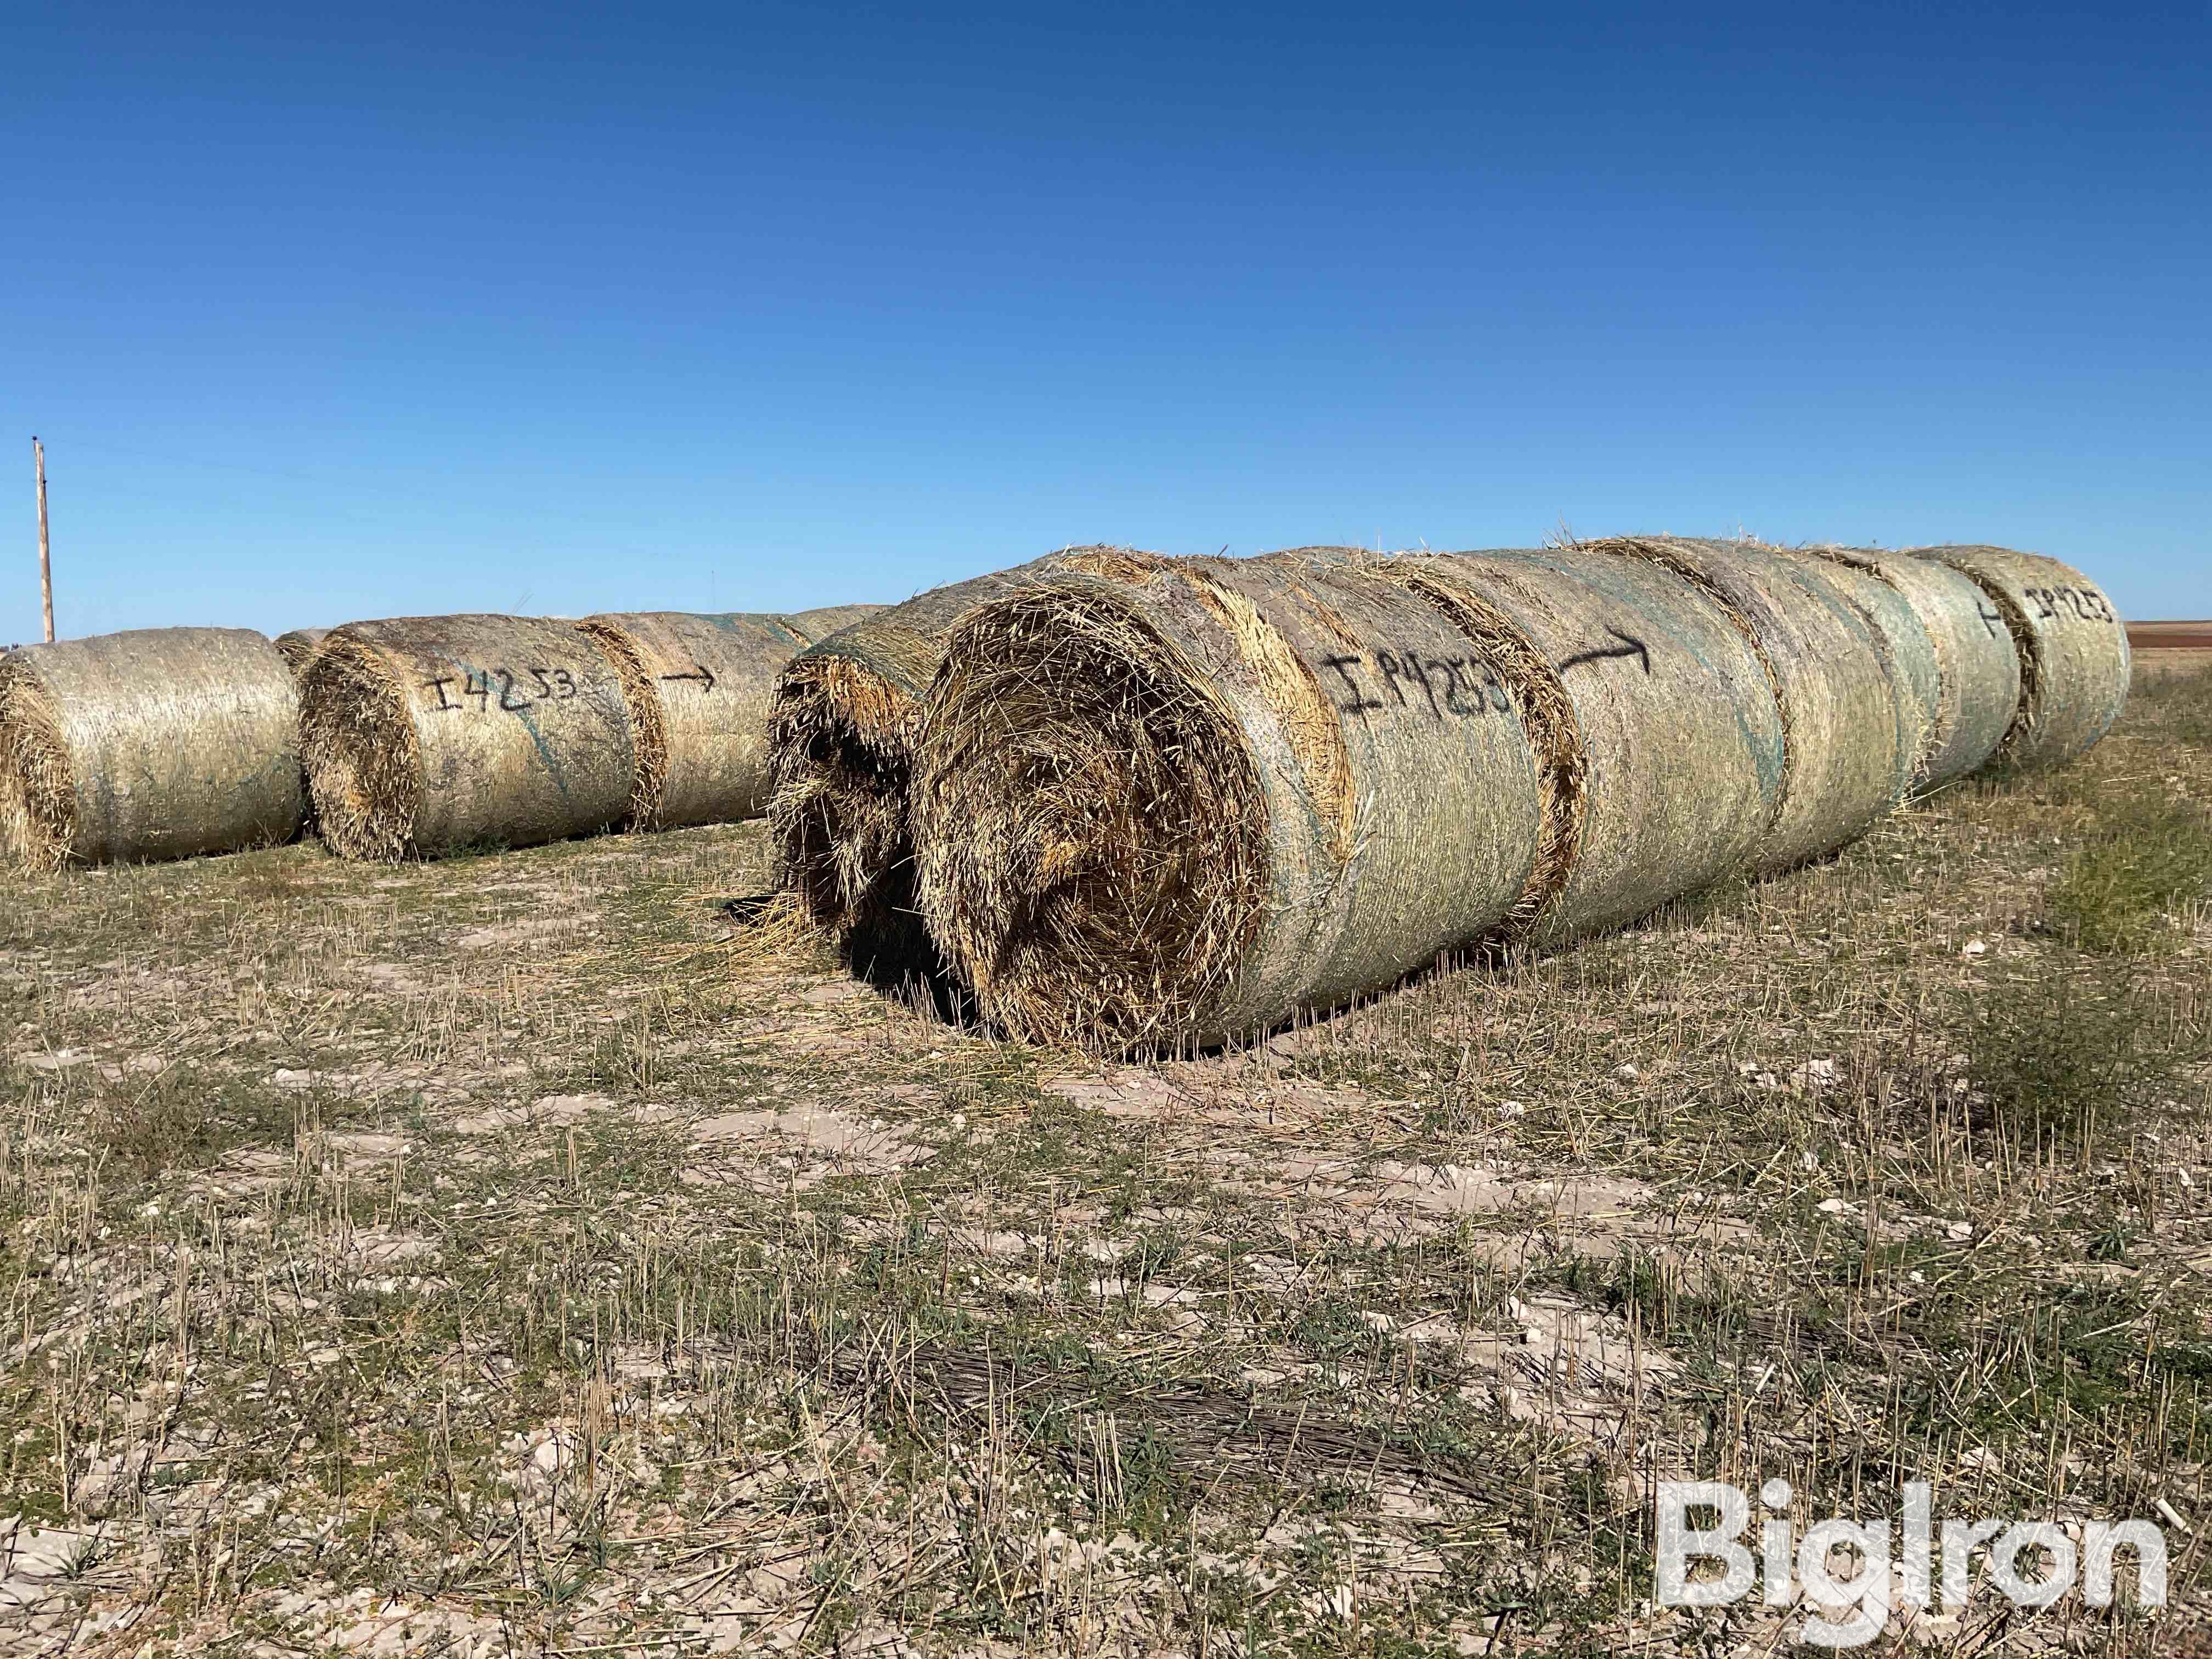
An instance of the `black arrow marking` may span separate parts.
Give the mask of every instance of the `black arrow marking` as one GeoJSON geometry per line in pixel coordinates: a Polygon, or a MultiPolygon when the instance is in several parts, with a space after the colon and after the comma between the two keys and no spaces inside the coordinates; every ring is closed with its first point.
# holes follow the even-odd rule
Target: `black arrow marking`
{"type": "Polygon", "coordinates": [[[702,682],[702,691],[711,693],[717,680],[711,672],[702,665],[695,663],[695,672],[690,673],[665,675],[659,678],[663,681],[693,682],[702,682]]]}
{"type": "Polygon", "coordinates": [[[1638,659],[1644,674],[1649,678],[1651,669],[1648,648],[1643,641],[1608,626],[1607,631],[1611,637],[1622,642],[1618,647],[1597,648],[1572,656],[1558,666],[1560,672],[1583,664],[1601,660],[1632,657],[1638,659]]]}

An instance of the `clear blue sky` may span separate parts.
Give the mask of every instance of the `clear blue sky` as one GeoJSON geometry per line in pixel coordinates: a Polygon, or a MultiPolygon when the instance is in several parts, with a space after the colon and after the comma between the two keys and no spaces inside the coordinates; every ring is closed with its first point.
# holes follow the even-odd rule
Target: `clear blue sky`
{"type": "Polygon", "coordinates": [[[2212,15],[2198,4],[2063,13],[1999,5],[1610,9],[1225,5],[614,8],[14,8],[0,44],[0,643],[37,634],[29,435],[47,441],[63,633],[198,622],[264,628],[456,610],[769,609],[903,594],[1079,540],[1204,552],[1331,540],[1457,547],[1645,528],[1896,543],[1972,538],[2038,548],[2084,565],[2136,616],[2212,615],[2212,15]]]}

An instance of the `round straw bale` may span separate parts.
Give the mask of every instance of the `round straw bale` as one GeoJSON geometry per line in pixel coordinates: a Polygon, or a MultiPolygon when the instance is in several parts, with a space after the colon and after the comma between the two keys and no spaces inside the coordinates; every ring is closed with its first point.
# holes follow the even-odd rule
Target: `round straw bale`
{"type": "Polygon", "coordinates": [[[878,604],[857,604],[818,608],[797,613],[784,614],[777,617],[783,626],[799,636],[804,644],[815,644],[888,608],[878,604]]]}
{"type": "Polygon", "coordinates": [[[307,665],[329,629],[318,628],[306,628],[290,630],[276,637],[273,643],[297,678],[304,674],[307,665]]]}
{"type": "Polygon", "coordinates": [[[975,611],[952,635],[917,738],[913,805],[921,901],[934,937],[990,1018],[1016,1036],[1114,1050],[1228,1041],[1376,988],[1496,926],[1522,895],[1537,854],[1541,806],[1522,714],[1504,678],[1444,616],[1406,590],[1346,563],[1157,559],[1102,574],[1058,573],[975,611]]]}
{"type": "Polygon", "coordinates": [[[149,861],[282,843],[297,831],[302,815],[297,692],[289,666],[267,638],[251,630],[184,628],[134,631],[21,648],[0,657],[0,857],[25,870],[52,871],[71,863],[149,861]]]}
{"type": "Polygon", "coordinates": [[[1674,538],[1626,538],[1583,544],[1594,551],[1652,561],[1674,570],[1715,603],[1760,659],[1785,734],[1783,774],[1767,834],[1750,866],[1755,874],[1787,869],[1835,850],[1861,834],[1905,799],[1924,744],[1925,705],[1899,667],[1891,635],[1837,574],[1843,568],[1750,542],[1716,542],[1674,538]]]}
{"type": "Polygon", "coordinates": [[[1915,778],[1916,789],[1933,789],[1977,770],[1992,757],[2014,716],[2020,696],[2020,659],[2001,614],[1968,576],[1936,561],[1892,550],[1817,545],[1802,550],[1878,580],[1911,609],[1929,641],[1929,658],[1908,648],[1901,656],[1915,692],[1925,700],[1929,728],[1915,778]]]}
{"type": "Polygon", "coordinates": [[[312,661],[301,690],[302,745],[322,835],[332,850],[352,859],[392,860],[484,843],[520,846],[602,830],[621,823],[633,793],[635,750],[620,674],[604,651],[574,623],[490,614],[354,623],[330,632],[312,661]]]}
{"type": "Polygon", "coordinates": [[[2021,767],[2052,767],[2080,756],[2106,734],[2125,705],[2132,669],[2130,649],[2120,613],[2100,588],[2073,567],[2044,556],[1986,545],[1947,545],[1909,550],[1920,557],[1940,562],[1970,577],[1992,603],[2017,650],[2021,679],[2019,706],[1996,754],[1999,761],[2021,767]]]}
{"type": "Polygon", "coordinates": [[[880,608],[799,653],[785,669],[771,704],[768,732],[774,789],[768,807],[785,885],[795,890],[808,917],[837,939],[858,964],[927,965],[932,953],[911,908],[911,848],[906,821],[910,749],[920,709],[954,626],[975,606],[1015,591],[1066,560],[1109,562],[1122,553],[1112,548],[1073,548],[1023,566],[927,592],[893,607],[880,608]]]}
{"type": "Polygon", "coordinates": [[[1541,850],[1529,887],[1508,922],[1515,936],[1549,944],[1620,926],[1747,867],[1765,836],[1781,785],[1785,749],[1779,714],[1758,654],[1709,599],[1662,564],[1571,548],[1400,556],[1371,568],[1436,605],[1499,665],[1527,708],[1545,797],[1541,850]]]}
{"type": "Polygon", "coordinates": [[[781,616],[653,612],[598,614],[576,624],[610,657],[621,674],[632,720],[636,763],[627,822],[634,829],[653,830],[738,821],[764,811],[769,793],[766,718],[779,675],[807,640],[781,616]]]}

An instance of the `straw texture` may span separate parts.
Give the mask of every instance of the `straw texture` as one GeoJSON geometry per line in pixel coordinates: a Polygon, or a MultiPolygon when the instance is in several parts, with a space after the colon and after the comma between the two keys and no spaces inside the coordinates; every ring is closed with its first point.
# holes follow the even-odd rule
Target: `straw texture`
{"type": "Polygon", "coordinates": [[[906,820],[910,751],[921,705],[954,626],[977,605],[1015,591],[1066,559],[1111,560],[1119,549],[1068,549],[1024,566],[927,592],[898,605],[877,609],[799,653],[784,670],[770,706],[769,729],[772,792],[768,808],[784,885],[797,892],[805,915],[833,937],[861,969],[931,965],[932,952],[912,908],[912,848],[906,820]]]}
{"type": "Polygon", "coordinates": [[[2081,755],[2108,731],[2125,706],[2133,664],[2124,621],[2104,592],[2076,569],[2054,558],[1994,546],[1972,544],[1911,549],[1913,554],[1956,569],[1972,579],[1992,603],[2016,647],[2021,683],[2019,705],[1997,753],[1999,761],[2020,767],[2054,767],[2081,755]]]}
{"type": "Polygon", "coordinates": [[[1769,830],[1751,866],[1755,874],[1787,869],[1831,852],[1859,836],[1905,799],[1926,744],[1926,704],[1898,661],[1898,646],[1917,624],[1891,611],[1887,621],[1866,605],[1866,589],[1839,576],[1842,567],[1758,544],[1661,537],[1621,538],[1582,544],[1589,550],[1656,562],[1674,571],[1710,599],[1750,645],[1765,670],[1785,735],[1782,781],[1769,830]]]}
{"type": "Polygon", "coordinates": [[[295,679],[304,675],[307,666],[323,639],[330,630],[319,628],[307,628],[290,630],[277,636],[272,643],[291,669],[295,679]]]}
{"type": "Polygon", "coordinates": [[[331,631],[313,659],[301,690],[301,741],[322,835],[332,850],[352,859],[392,860],[480,845],[524,845],[606,830],[625,819],[635,786],[635,746],[619,672],[603,650],[573,623],[493,614],[360,622],[331,631]]]}
{"type": "Polygon", "coordinates": [[[1971,578],[1935,560],[1892,550],[1817,545],[1802,550],[1879,580],[1910,607],[1929,641],[1928,658],[1911,652],[1906,663],[1909,684],[1924,702],[1929,730],[1914,780],[1916,790],[1935,789],[1978,770],[1992,758],[2014,717],[2021,690],[2018,653],[2002,614],[1971,578]]]}
{"type": "Polygon", "coordinates": [[[73,863],[157,860],[283,842],[302,820],[296,691],[288,665],[266,637],[248,630],[168,628],[26,647],[0,657],[0,858],[22,870],[52,871],[73,863]]]}
{"type": "Polygon", "coordinates": [[[631,829],[654,830],[743,820],[764,811],[769,792],[767,720],[778,678],[793,656],[810,641],[787,618],[771,615],[650,612],[598,614],[577,624],[613,661],[622,679],[633,726],[635,766],[626,822],[631,829]]]}
{"type": "Polygon", "coordinates": [[[855,604],[817,608],[805,611],[781,615],[778,620],[808,645],[817,642],[889,608],[880,604],[855,604]]]}
{"type": "Polygon", "coordinates": [[[1542,848],[1529,888],[1508,922],[1514,937],[1549,945],[1621,925],[1748,867],[1766,836],[1781,787],[1785,748],[1779,715],[1759,654],[1709,598],[1662,563],[1571,547],[1398,556],[1372,568],[1428,599],[1495,658],[1527,708],[1545,797],[1542,848]]]}
{"type": "Polygon", "coordinates": [[[1521,708],[1503,676],[1441,612],[1402,586],[1334,560],[1279,556],[1249,561],[1132,559],[1101,574],[1056,573],[979,610],[957,630],[930,697],[916,748],[913,805],[921,904],[935,938],[990,1018],[1018,1036],[1115,1050],[1229,1041],[1373,989],[1496,927],[1526,891],[1540,836],[1540,785],[1521,708]]]}

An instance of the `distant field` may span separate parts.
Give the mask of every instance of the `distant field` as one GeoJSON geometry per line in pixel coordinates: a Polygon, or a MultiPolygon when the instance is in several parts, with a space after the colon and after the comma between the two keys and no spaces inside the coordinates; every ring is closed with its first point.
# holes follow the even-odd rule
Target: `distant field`
{"type": "Polygon", "coordinates": [[[2142,622],[2128,624],[2128,634],[2131,647],[2136,650],[2160,650],[2212,651],[2212,620],[2142,622]]]}
{"type": "Polygon", "coordinates": [[[2197,668],[2212,660],[2212,620],[2194,621],[2159,621],[2130,623],[2127,633],[2138,669],[2146,678],[2197,668]]]}

